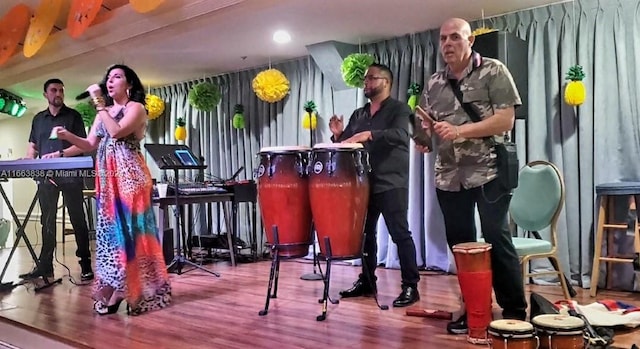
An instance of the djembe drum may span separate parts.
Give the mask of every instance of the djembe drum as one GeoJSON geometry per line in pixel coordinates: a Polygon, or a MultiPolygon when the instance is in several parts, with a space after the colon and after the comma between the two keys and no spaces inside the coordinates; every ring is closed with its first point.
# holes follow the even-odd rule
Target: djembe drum
{"type": "Polygon", "coordinates": [[[539,339],[536,337],[534,328],[529,322],[518,320],[503,319],[492,321],[489,325],[488,332],[492,349],[537,349],[539,346],[539,339]]]}
{"type": "Polygon", "coordinates": [[[457,244],[452,247],[457,269],[457,274],[463,299],[465,304],[467,315],[468,330],[467,341],[474,344],[488,344],[487,329],[492,319],[491,305],[492,303],[492,280],[491,259],[490,252],[492,248],[490,244],[482,242],[469,242],[457,244]]]}
{"type": "Polygon", "coordinates": [[[324,242],[325,236],[329,238],[332,259],[347,259],[360,258],[363,244],[363,231],[369,199],[369,183],[368,174],[370,170],[368,155],[361,144],[339,143],[318,144],[313,147],[310,160],[309,181],[309,192],[313,219],[318,238],[321,254],[327,257],[328,253],[324,242]]]}
{"type": "Polygon", "coordinates": [[[305,257],[312,242],[311,221],[311,210],[309,202],[308,176],[306,171],[310,148],[297,146],[264,147],[259,151],[260,163],[257,173],[257,184],[258,200],[265,229],[267,244],[272,245],[276,244],[279,256],[294,258],[305,257]],[[278,236],[278,242],[275,241],[272,226],[277,226],[278,236]]]}
{"type": "Polygon", "coordinates": [[[540,339],[540,349],[580,349],[585,348],[585,342],[583,334],[585,323],[582,319],[573,316],[557,314],[544,314],[533,317],[532,322],[540,339]]]}

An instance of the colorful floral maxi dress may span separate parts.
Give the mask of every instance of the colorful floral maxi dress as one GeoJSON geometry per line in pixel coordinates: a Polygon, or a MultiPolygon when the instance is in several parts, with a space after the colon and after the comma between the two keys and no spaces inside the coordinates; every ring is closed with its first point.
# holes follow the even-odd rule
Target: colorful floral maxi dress
{"type": "MultiPolygon", "coordinates": [[[[96,310],[104,309],[113,292],[118,292],[124,296],[133,314],[138,314],[151,310],[165,308],[171,301],[171,288],[164,260],[155,217],[151,202],[152,192],[152,179],[140,148],[140,143],[133,135],[120,139],[112,139],[104,126],[100,123],[97,134],[100,139],[96,157],[96,194],[98,215],[96,237],[96,276],[93,297],[96,302],[96,310]]],[[[114,119],[119,120],[125,115],[123,109],[114,119]]]]}

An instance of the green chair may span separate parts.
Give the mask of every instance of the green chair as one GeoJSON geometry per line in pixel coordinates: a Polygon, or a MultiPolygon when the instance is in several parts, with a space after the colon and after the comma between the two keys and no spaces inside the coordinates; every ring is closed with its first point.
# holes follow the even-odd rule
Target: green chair
{"type": "Polygon", "coordinates": [[[556,274],[561,284],[565,299],[571,299],[571,295],[576,293],[569,291],[569,286],[558,259],[557,244],[557,221],[564,204],[565,196],[564,182],[561,174],[557,167],[548,161],[532,161],[521,169],[519,175],[518,187],[514,189],[513,195],[510,203],[509,212],[514,223],[525,231],[527,237],[516,237],[512,238],[521,261],[524,283],[527,284],[529,278],[537,275],[556,274]],[[529,260],[542,258],[548,258],[555,270],[549,271],[530,272],[529,267],[529,260]],[[550,227],[550,239],[546,240],[541,238],[537,231],[550,227]]]}

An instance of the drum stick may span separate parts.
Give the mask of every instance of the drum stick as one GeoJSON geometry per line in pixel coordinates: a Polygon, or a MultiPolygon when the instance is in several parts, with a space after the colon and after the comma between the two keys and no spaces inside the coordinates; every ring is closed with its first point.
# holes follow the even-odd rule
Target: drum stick
{"type": "Polygon", "coordinates": [[[436,123],[437,122],[430,114],[423,110],[420,106],[416,106],[416,109],[417,113],[422,120],[428,120],[432,123],[436,123]]]}
{"type": "Polygon", "coordinates": [[[452,313],[450,312],[440,310],[430,309],[406,309],[406,316],[411,316],[431,318],[447,320],[452,320],[452,313]]]}

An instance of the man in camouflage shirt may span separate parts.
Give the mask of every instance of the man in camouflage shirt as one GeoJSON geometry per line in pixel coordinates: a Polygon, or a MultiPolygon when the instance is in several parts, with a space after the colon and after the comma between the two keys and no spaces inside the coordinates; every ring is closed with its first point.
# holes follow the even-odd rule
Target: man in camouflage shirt
{"type": "MultiPolygon", "coordinates": [[[[514,108],[522,104],[509,70],[498,60],[482,57],[471,49],[474,41],[469,23],[461,19],[448,19],[440,28],[440,50],[446,64],[445,69],[432,75],[429,81],[420,104],[434,120],[424,115],[423,127],[428,134],[434,133],[440,138],[435,169],[436,193],[444,217],[447,240],[450,247],[460,243],[476,241],[474,210],[476,204],[480,215],[482,232],[486,242],[492,245],[491,253],[494,290],[498,304],[503,308],[503,318],[525,320],[527,307],[519,262],[508,228],[508,208],[510,200],[510,191],[503,188],[497,179],[496,156],[491,137],[500,142],[504,133],[512,129],[515,118],[514,108]],[[455,95],[449,79],[461,89],[463,103],[469,103],[481,120],[475,123],[462,107],[455,95]]],[[[459,334],[467,332],[466,313],[447,326],[448,332],[459,334]]],[[[429,148],[417,146],[419,150],[426,152],[429,148]]]]}

